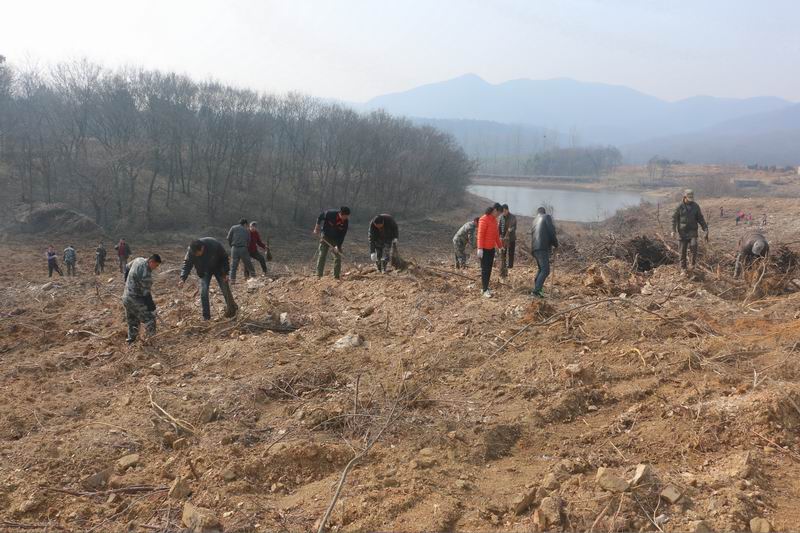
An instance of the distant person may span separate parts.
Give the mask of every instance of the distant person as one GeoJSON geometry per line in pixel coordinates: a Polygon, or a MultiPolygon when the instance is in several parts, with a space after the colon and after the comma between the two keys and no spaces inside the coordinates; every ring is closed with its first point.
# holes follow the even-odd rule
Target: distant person
{"type": "Polygon", "coordinates": [[[333,275],[336,280],[340,279],[342,258],[341,253],[343,243],[348,230],[349,223],[349,219],[351,212],[349,207],[343,206],[338,210],[328,210],[320,213],[313,231],[314,235],[320,235],[320,239],[316,269],[317,276],[320,278],[324,275],[324,270],[328,252],[331,251],[334,257],[333,275]]]}
{"type": "Polygon", "coordinates": [[[761,224],[762,226],[766,226],[767,224],[767,214],[763,212],[762,217],[761,224]]]}
{"type": "Polygon", "coordinates": [[[476,246],[476,233],[480,217],[477,217],[466,223],[457,231],[453,238],[453,242],[455,259],[455,265],[456,269],[466,268],[467,258],[466,246],[472,247],[476,246]]]}
{"type": "Polygon", "coordinates": [[[48,266],[48,277],[52,277],[54,271],[58,273],[60,277],[63,276],[63,273],[57,262],[58,255],[55,251],[54,248],[51,244],[46,251],[46,255],[48,266]]]}
{"type": "Polygon", "coordinates": [[[132,252],[130,247],[123,237],[121,238],[117,245],[113,248],[117,251],[120,273],[124,273],[125,268],[127,264],[129,258],[132,252]]]}
{"type": "Polygon", "coordinates": [[[504,246],[501,252],[501,276],[506,278],[507,270],[513,268],[514,263],[516,240],[517,221],[516,216],[511,213],[507,204],[502,205],[502,214],[499,220],[499,232],[504,246]]]}
{"type": "Polygon", "coordinates": [[[490,279],[497,248],[502,250],[503,244],[499,233],[497,217],[502,207],[496,203],[494,206],[487,208],[484,215],[479,219],[477,233],[477,255],[480,259],[481,263],[481,270],[482,292],[483,297],[491,298],[492,294],[489,288],[490,279]]]}
{"type": "Polygon", "coordinates": [[[720,218],[724,218],[724,207],[722,206],[720,206],[720,218]]]}
{"type": "Polygon", "coordinates": [[[264,275],[266,276],[268,271],[267,264],[267,259],[265,253],[270,254],[268,247],[262,240],[260,234],[257,228],[257,222],[251,221],[249,227],[250,236],[248,244],[248,253],[251,259],[255,259],[261,266],[264,275]],[[265,251],[261,253],[260,249],[265,251]]]}
{"type": "Polygon", "coordinates": [[[376,265],[377,271],[385,273],[392,253],[396,254],[396,248],[399,238],[399,229],[395,220],[391,215],[385,214],[381,214],[374,217],[369,226],[368,235],[370,258],[376,265]]]}
{"type": "Polygon", "coordinates": [[[75,276],[76,272],[77,254],[76,249],[72,245],[68,245],[65,249],[63,253],[63,260],[66,267],[68,276],[75,276]]]}
{"type": "Polygon", "coordinates": [[[95,259],[95,266],[94,270],[96,275],[104,272],[104,267],[106,259],[107,251],[102,242],[100,242],[96,248],[95,259]]]}
{"type": "Polygon", "coordinates": [[[769,250],[769,246],[767,241],[763,234],[759,233],[751,233],[744,236],[739,240],[734,273],[734,277],[738,278],[743,269],[748,267],[755,259],[767,257],[769,250]]]}
{"type": "Polygon", "coordinates": [[[685,273],[687,269],[687,252],[691,249],[691,267],[693,270],[696,264],[698,248],[698,227],[702,227],[705,233],[705,240],[708,241],[708,226],[703,216],[700,206],[694,202],[694,193],[690,188],[684,191],[683,199],[674,212],[672,222],[672,234],[673,238],[677,234],[680,240],[680,264],[681,272],[685,273]]]}
{"type": "Polygon", "coordinates": [[[210,313],[209,290],[212,277],[216,278],[226,303],[225,317],[230,318],[236,315],[238,307],[233,298],[232,292],[228,283],[228,277],[230,270],[230,263],[229,256],[223,244],[210,236],[193,241],[190,245],[185,256],[180,276],[180,286],[184,284],[193,268],[200,279],[200,291],[203,319],[208,321],[211,317],[210,313]]]}
{"type": "Polygon", "coordinates": [[[543,289],[544,284],[550,273],[550,260],[551,248],[558,248],[558,243],[556,229],[551,216],[546,213],[545,207],[539,207],[531,228],[531,248],[533,256],[536,261],[538,269],[533,290],[530,295],[540,298],[544,298],[545,296],[543,289]]]}
{"type": "Polygon", "coordinates": [[[228,242],[231,248],[231,253],[232,261],[230,273],[230,280],[231,284],[235,284],[239,262],[244,264],[245,278],[256,275],[252,264],[248,250],[250,238],[250,232],[247,227],[248,221],[243,217],[237,225],[232,226],[229,231],[227,237],[228,242]]]}
{"type": "Polygon", "coordinates": [[[156,306],[151,293],[152,283],[152,272],[158,268],[162,261],[158,254],[153,254],[147,259],[140,257],[134,259],[127,265],[124,273],[125,279],[125,286],[122,298],[122,302],[125,309],[128,332],[127,343],[132,344],[138,337],[140,324],[144,324],[149,337],[156,335],[156,306]]]}

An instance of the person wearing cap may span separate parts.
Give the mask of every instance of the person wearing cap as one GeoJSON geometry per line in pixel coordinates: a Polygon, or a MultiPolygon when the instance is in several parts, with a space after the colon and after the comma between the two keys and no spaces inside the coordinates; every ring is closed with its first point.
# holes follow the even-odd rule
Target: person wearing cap
{"type": "Polygon", "coordinates": [[[229,276],[231,284],[235,284],[238,267],[240,261],[244,264],[245,278],[251,276],[255,276],[255,270],[250,259],[250,255],[248,252],[248,248],[250,240],[250,232],[248,229],[248,221],[243,217],[237,225],[232,226],[229,231],[227,237],[228,242],[231,248],[231,256],[232,260],[230,274],[229,276]]]}
{"type": "Polygon", "coordinates": [[[738,278],[743,268],[747,268],[755,259],[767,257],[769,250],[769,246],[765,237],[760,233],[751,233],[740,238],[738,245],[738,250],[735,264],[734,277],[738,278]]]}
{"type": "Polygon", "coordinates": [[[378,272],[386,273],[386,268],[390,261],[390,253],[396,253],[396,250],[399,237],[399,229],[397,223],[391,215],[387,214],[379,214],[373,218],[369,226],[368,237],[370,255],[370,259],[376,264],[378,272]]]}
{"type": "Polygon", "coordinates": [[[698,227],[702,227],[705,233],[705,240],[708,241],[708,226],[705,220],[700,207],[694,200],[694,192],[690,189],[686,189],[681,202],[676,208],[673,215],[672,224],[672,236],[678,235],[680,242],[680,266],[682,274],[687,268],[687,253],[691,249],[691,264],[692,270],[696,264],[698,248],[698,227]]]}

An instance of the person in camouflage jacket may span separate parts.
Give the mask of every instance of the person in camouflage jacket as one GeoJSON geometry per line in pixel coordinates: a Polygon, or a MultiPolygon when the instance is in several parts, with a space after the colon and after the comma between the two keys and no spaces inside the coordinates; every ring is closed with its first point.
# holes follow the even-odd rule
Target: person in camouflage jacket
{"type": "Polygon", "coordinates": [[[154,254],[147,259],[140,257],[136,258],[127,265],[124,273],[125,277],[125,287],[122,298],[122,302],[125,309],[128,329],[127,343],[133,343],[138,336],[140,324],[144,323],[150,337],[156,334],[156,320],[155,313],[156,307],[151,293],[152,281],[152,272],[160,266],[162,260],[158,254],[154,254]]]}
{"type": "Polygon", "coordinates": [[[470,248],[476,244],[476,236],[477,226],[479,218],[476,218],[464,224],[453,237],[453,241],[456,269],[465,268],[467,259],[467,254],[466,249],[469,244],[470,248]]]}

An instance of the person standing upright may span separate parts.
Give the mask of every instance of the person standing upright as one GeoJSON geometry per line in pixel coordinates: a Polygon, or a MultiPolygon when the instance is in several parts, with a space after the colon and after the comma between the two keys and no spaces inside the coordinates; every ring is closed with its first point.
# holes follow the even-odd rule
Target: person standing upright
{"type": "Polygon", "coordinates": [[[233,298],[232,292],[228,283],[228,275],[230,271],[230,263],[229,256],[223,244],[210,236],[193,241],[190,245],[185,256],[181,272],[179,285],[183,285],[191,272],[193,267],[200,279],[200,291],[203,319],[208,321],[211,317],[210,312],[209,290],[212,277],[216,278],[226,303],[225,317],[230,318],[236,315],[238,307],[233,298]]]}
{"type": "Polygon", "coordinates": [[[68,245],[65,249],[63,255],[63,261],[67,268],[67,276],[76,276],[76,270],[77,254],[75,249],[72,245],[68,245]]]}
{"type": "Polygon", "coordinates": [[[370,256],[371,260],[376,263],[378,272],[386,273],[386,268],[390,260],[390,254],[392,247],[396,247],[399,237],[399,229],[397,223],[391,215],[385,214],[380,214],[373,218],[369,225],[368,236],[370,256]]]}
{"type": "Polygon", "coordinates": [[[231,261],[230,280],[231,284],[235,284],[238,267],[240,261],[244,264],[245,278],[256,275],[252,264],[248,250],[249,243],[251,234],[247,227],[248,221],[242,217],[237,225],[232,226],[228,232],[227,239],[231,249],[232,263],[231,261]]]}
{"type": "Polygon", "coordinates": [[[323,211],[318,217],[315,227],[313,231],[314,235],[320,235],[320,239],[316,269],[318,278],[323,276],[328,251],[332,252],[334,256],[334,263],[333,274],[335,279],[340,279],[341,271],[341,252],[343,243],[349,227],[350,207],[343,206],[338,210],[331,210],[323,211]]]}
{"type": "Polygon", "coordinates": [[[58,273],[60,277],[63,276],[63,273],[57,262],[58,254],[55,252],[54,248],[51,244],[46,251],[46,256],[48,264],[48,277],[52,277],[54,271],[58,273]]]}
{"type": "Polygon", "coordinates": [[[495,255],[497,249],[502,249],[503,245],[500,237],[497,219],[501,206],[496,203],[494,206],[487,208],[484,215],[479,219],[477,233],[477,254],[481,262],[482,295],[487,298],[493,297],[489,288],[489,284],[494,261],[495,255]]]}
{"type": "Polygon", "coordinates": [[[550,215],[546,213],[546,209],[543,206],[538,208],[537,216],[534,220],[531,232],[531,249],[538,268],[533,291],[531,293],[534,297],[544,298],[543,286],[550,272],[550,262],[551,248],[558,248],[558,243],[555,225],[550,215]]]}
{"type": "Polygon", "coordinates": [[[259,232],[257,228],[257,224],[254,220],[249,226],[250,237],[248,247],[248,253],[251,259],[258,261],[261,266],[264,275],[266,276],[268,271],[267,264],[267,260],[264,253],[259,250],[259,248],[263,250],[267,253],[269,253],[268,246],[262,240],[259,232]]]}
{"type": "Polygon", "coordinates": [[[132,253],[130,247],[124,238],[121,238],[117,245],[113,248],[117,251],[119,266],[120,273],[124,273],[124,271],[128,261],[128,259],[132,253]]]}
{"type": "Polygon", "coordinates": [[[95,261],[95,273],[96,275],[104,272],[104,266],[106,258],[107,252],[102,242],[100,242],[96,248],[95,261]]]}
{"type": "Polygon", "coordinates": [[[685,189],[681,203],[676,208],[673,215],[672,224],[673,229],[672,234],[673,237],[677,234],[680,240],[680,263],[681,273],[685,273],[687,269],[687,252],[691,250],[691,267],[693,270],[696,264],[698,249],[698,226],[704,230],[705,234],[705,240],[708,241],[709,230],[700,207],[694,200],[694,192],[690,189],[685,189]]]}
{"type": "Polygon", "coordinates": [[[516,216],[511,213],[507,204],[502,205],[502,214],[499,220],[499,231],[504,247],[501,251],[501,277],[507,277],[507,270],[513,268],[515,253],[517,221],[516,216]]]}

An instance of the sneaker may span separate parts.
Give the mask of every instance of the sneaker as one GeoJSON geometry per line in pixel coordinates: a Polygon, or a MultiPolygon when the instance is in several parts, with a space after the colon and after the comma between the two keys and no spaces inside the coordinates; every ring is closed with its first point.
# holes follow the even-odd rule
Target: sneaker
{"type": "Polygon", "coordinates": [[[486,290],[482,292],[482,296],[485,298],[490,298],[493,296],[490,290],[486,290]]]}
{"type": "Polygon", "coordinates": [[[538,289],[540,290],[532,290],[530,294],[534,297],[544,299],[542,298],[546,298],[542,289],[538,289]]]}

